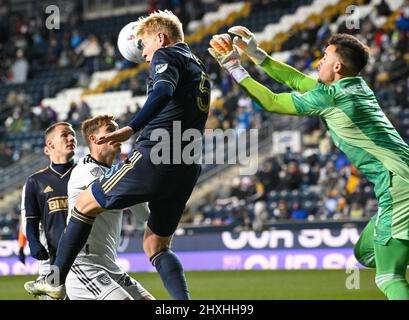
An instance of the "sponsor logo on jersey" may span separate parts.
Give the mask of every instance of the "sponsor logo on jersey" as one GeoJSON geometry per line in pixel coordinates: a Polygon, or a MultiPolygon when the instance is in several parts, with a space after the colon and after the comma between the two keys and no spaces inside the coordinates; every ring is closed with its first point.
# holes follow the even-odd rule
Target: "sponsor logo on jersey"
{"type": "Polygon", "coordinates": [[[47,193],[54,191],[54,189],[48,185],[44,190],[44,191],[42,192],[47,193]]]}
{"type": "Polygon", "coordinates": [[[111,284],[111,280],[106,274],[102,274],[98,276],[97,277],[97,281],[102,285],[106,286],[110,284],[111,284]]]}
{"type": "Polygon", "coordinates": [[[52,198],[47,201],[49,209],[49,214],[53,213],[57,211],[66,210],[68,210],[68,197],[66,196],[62,197],[56,197],[52,198]]]}
{"type": "Polygon", "coordinates": [[[167,69],[168,65],[167,63],[165,64],[160,64],[156,65],[155,71],[157,72],[155,73],[162,73],[167,69]]]}

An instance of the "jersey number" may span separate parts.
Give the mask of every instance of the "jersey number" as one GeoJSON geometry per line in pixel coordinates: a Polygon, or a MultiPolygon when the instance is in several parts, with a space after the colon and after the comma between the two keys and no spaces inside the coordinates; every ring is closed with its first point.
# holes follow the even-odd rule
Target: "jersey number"
{"type": "Polygon", "coordinates": [[[204,72],[202,71],[201,77],[201,81],[199,87],[199,92],[197,98],[197,105],[199,109],[203,112],[208,112],[210,103],[210,83],[208,75],[204,72]]]}

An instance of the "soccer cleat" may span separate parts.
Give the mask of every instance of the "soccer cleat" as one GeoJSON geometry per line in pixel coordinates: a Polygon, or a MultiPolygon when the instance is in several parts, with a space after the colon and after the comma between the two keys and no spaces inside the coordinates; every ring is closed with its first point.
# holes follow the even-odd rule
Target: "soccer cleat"
{"type": "Polygon", "coordinates": [[[47,281],[47,277],[45,276],[37,280],[26,282],[24,285],[25,290],[30,294],[35,296],[42,295],[47,295],[52,298],[57,299],[64,299],[66,295],[65,285],[63,284],[59,286],[54,286],[50,285],[47,281]]]}

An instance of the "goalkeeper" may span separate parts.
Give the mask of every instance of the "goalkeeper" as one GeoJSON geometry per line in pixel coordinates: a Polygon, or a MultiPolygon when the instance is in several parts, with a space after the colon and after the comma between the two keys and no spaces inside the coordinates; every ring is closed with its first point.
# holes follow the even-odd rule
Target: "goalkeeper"
{"type": "Polygon", "coordinates": [[[379,205],[379,210],[364,229],[355,247],[355,256],[360,263],[367,267],[376,268],[376,284],[388,299],[409,299],[409,285],[405,277],[409,256],[409,147],[402,139],[380,108],[373,92],[359,74],[367,63],[369,56],[369,48],[352,36],[345,34],[335,34],[330,38],[323,57],[319,63],[317,80],[310,77],[287,65],[273,59],[260,49],[253,34],[246,27],[236,26],[229,29],[229,32],[236,35],[233,42],[229,34],[215,35],[210,42],[209,52],[248,94],[265,110],[274,113],[303,116],[318,115],[324,122],[336,146],[344,152],[355,166],[374,184],[374,189],[379,205]],[[274,93],[253,79],[241,65],[237,47],[243,51],[272,78],[299,93],[274,93]]]}

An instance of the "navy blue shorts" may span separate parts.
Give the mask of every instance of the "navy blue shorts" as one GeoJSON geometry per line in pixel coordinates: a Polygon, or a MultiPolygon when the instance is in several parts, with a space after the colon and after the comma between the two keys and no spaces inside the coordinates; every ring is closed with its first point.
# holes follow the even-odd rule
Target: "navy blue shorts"
{"type": "Polygon", "coordinates": [[[196,164],[188,165],[155,165],[151,163],[149,155],[150,148],[136,148],[128,156],[128,158],[116,164],[102,177],[93,183],[92,188],[92,193],[102,208],[109,209],[120,209],[132,206],[138,203],[147,202],[149,203],[150,214],[148,220],[148,227],[156,234],[163,237],[172,235],[176,229],[188,200],[200,174],[201,166],[196,164]]]}

